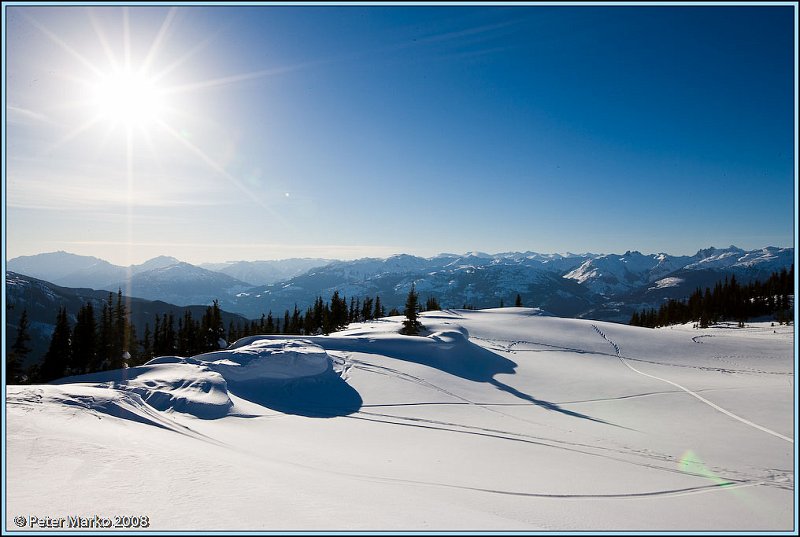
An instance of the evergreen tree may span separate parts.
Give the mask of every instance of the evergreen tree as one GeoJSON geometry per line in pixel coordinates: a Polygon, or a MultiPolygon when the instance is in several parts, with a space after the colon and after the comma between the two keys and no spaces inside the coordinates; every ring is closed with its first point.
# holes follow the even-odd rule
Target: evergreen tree
{"type": "Polygon", "coordinates": [[[291,322],[291,334],[301,334],[301,329],[303,325],[300,312],[296,303],[295,303],[292,315],[291,322]]]}
{"type": "Polygon", "coordinates": [[[438,300],[434,297],[429,297],[426,302],[426,308],[425,306],[426,311],[434,311],[441,310],[440,304],[439,304],[438,300]]]}
{"type": "Polygon", "coordinates": [[[16,384],[21,380],[22,374],[22,365],[27,355],[32,351],[28,345],[31,339],[29,332],[29,324],[27,311],[25,308],[21,315],[17,330],[17,334],[15,340],[6,356],[6,384],[16,384]]]}
{"type": "Polygon", "coordinates": [[[145,363],[150,360],[154,357],[153,348],[153,338],[152,333],[150,329],[149,323],[146,323],[143,338],[141,344],[142,348],[141,357],[141,363],[145,363]]]}
{"type": "Polygon", "coordinates": [[[350,304],[350,306],[348,314],[348,322],[356,322],[357,317],[356,310],[356,301],[355,297],[351,297],[350,304]]]}
{"type": "MultiPolygon", "coordinates": [[[[202,335],[202,341],[199,343],[201,347],[200,352],[208,352],[220,349],[220,340],[224,340],[225,335],[221,312],[219,305],[219,301],[215,299],[210,307],[209,305],[202,319],[200,331],[202,335]]],[[[262,315],[259,327],[260,333],[264,334],[264,316],[262,315]]]]}
{"type": "Polygon", "coordinates": [[[125,362],[130,326],[127,317],[127,309],[120,289],[118,289],[116,305],[113,308],[112,332],[113,334],[111,355],[109,357],[109,365],[110,369],[119,369],[125,366],[125,362]]]}
{"type": "Polygon", "coordinates": [[[161,341],[162,333],[161,334],[160,317],[158,313],[155,316],[153,335],[153,347],[152,349],[154,357],[161,356],[161,352],[163,348],[161,341]]]}
{"type": "Polygon", "coordinates": [[[381,318],[385,316],[385,312],[383,307],[381,303],[380,297],[376,295],[375,299],[375,303],[374,310],[372,317],[376,319],[381,318]]]}
{"type": "Polygon", "coordinates": [[[55,328],[51,338],[50,344],[41,367],[41,381],[48,382],[65,376],[71,357],[71,341],[70,343],[71,332],[67,316],[66,309],[62,307],[57,315],[55,328]]]}
{"type": "Polygon", "coordinates": [[[516,296],[515,303],[515,307],[522,307],[523,305],[522,300],[520,294],[517,294],[516,296]]]}
{"type": "Polygon", "coordinates": [[[98,347],[97,366],[96,370],[103,370],[108,369],[109,359],[112,353],[113,328],[112,325],[111,305],[113,302],[113,294],[109,293],[108,301],[103,304],[103,308],[101,313],[99,330],[98,335],[98,347]]]}
{"type": "Polygon", "coordinates": [[[361,309],[360,316],[361,320],[365,321],[373,319],[373,299],[369,297],[365,297],[361,309]]]}
{"type": "Polygon", "coordinates": [[[403,322],[403,326],[401,333],[405,335],[417,335],[422,327],[422,326],[418,319],[418,311],[419,307],[418,300],[418,295],[415,290],[415,286],[413,283],[407,297],[404,312],[406,318],[403,322]]]}
{"type": "Polygon", "coordinates": [[[310,305],[306,310],[306,312],[303,318],[303,333],[307,335],[315,334],[317,327],[314,326],[314,320],[313,309],[310,305]]]}
{"type": "Polygon", "coordinates": [[[94,314],[94,309],[91,302],[87,302],[78,312],[72,338],[72,360],[70,364],[70,369],[73,374],[79,374],[96,371],[99,369],[97,342],[97,326],[94,314]]]}

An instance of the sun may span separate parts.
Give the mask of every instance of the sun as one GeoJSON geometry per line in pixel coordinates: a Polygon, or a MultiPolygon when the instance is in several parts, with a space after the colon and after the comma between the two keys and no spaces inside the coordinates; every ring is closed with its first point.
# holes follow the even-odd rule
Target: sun
{"type": "Polygon", "coordinates": [[[116,124],[120,124],[126,127],[145,126],[160,120],[165,108],[164,93],[157,85],[154,80],[141,73],[130,70],[118,70],[98,78],[92,89],[91,100],[99,117],[116,124]]]}

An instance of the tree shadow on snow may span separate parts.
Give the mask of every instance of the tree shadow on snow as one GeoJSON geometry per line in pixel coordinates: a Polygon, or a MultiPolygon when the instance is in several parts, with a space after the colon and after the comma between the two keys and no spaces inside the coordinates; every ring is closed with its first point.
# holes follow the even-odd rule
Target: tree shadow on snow
{"type": "Polygon", "coordinates": [[[363,401],[359,393],[330,368],[326,373],[312,377],[288,380],[272,380],[264,379],[240,382],[227,381],[229,393],[253,403],[282,413],[320,418],[329,418],[348,415],[356,412],[361,408],[363,401]]]}
{"type": "Polygon", "coordinates": [[[426,337],[405,337],[401,340],[391,338],[387,339],[368,339],[367,345],[362,338],[352,338],[357,341],[348,344],[347,338],[341,338],[334,345],[326,344],[326,348],[331,349],[335,347],[340,350],[373,353],[409,362],[421,364],[470,381],[487,383],[519,399],[548,410],[572,417],[610,425],[616,425],[597,418],[563,408],[555,403],[540,399],[497,380],[495,376],[501,374],[514,374],[517,363],[469,341],[467,333],[456,332],[444,334],[436,334],[426,337]]]}

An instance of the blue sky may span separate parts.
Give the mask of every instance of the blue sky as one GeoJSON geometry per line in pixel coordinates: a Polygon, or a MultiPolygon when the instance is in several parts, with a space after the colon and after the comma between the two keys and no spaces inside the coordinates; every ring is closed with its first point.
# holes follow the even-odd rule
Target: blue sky
{"type": "Polygon", "coordinates": [[[354,258],[403,252],[421,255],[464,251],[623,252],[628,249],[688,255],[707,246],[792,246],[794,223],[794,9],[790,6],[250,6],[6,7],[7,258],[57,250],[93,255],[121,264],[137,263],[163,253],[191,262],[298,257],[354,258]]]}

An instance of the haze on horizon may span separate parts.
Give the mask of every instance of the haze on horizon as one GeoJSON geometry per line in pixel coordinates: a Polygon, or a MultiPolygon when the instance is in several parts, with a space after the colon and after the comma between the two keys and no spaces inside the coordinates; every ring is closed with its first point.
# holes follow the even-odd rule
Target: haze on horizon
{"type": "Polygon", "coordinates": [[[308,257],[349,259],[406,253],[428,257],[444,252],[505,251],[693,254],[704,247],[793,247],[795,196],[794,6],[266,6],[43,6],[6,4],[4,51],[6,55],[6,258],[61,250],[128,266],[164,254],[192,263],[308,257]]]}

